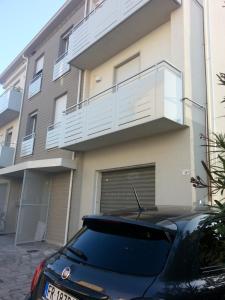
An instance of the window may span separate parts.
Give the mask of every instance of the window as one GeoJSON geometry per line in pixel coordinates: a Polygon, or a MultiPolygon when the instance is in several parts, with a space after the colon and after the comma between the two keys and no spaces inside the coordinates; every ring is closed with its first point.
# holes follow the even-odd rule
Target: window
{"type": "Polygon", "coordinates": [[[69,29],[61,36],[60,41],[59,53],[59,57],[60,57],[68,51],[69,43],[69,38],[71,34],[72,30],[72,27],[69,29]]]}
{"type": "Polygon", "coordinates": [[[220,218],[212,221],[212,222],[205,226],[205,227],[201,233],[200,246],[199,251],[200,249],[200,265],[202,268],[209,267],[219,266],[221,265],[225,266],[225,220],[220,218]]]}
{"type": "Polygon", "coordinates": [[[67,101],[67,94],[64,95],[60,97],[55,100],[55,107],[54,120],[54,124],[60,123],[62,119],[63,113],[66,109],[67,101]]]}
{"type": "Polygon", "coordinates": [[[140,56],[138,55],[136,56],[131,58],[119,65],[120,66],[115,67],[115,83],[118,83],[123,81],[139,73],[140,71],[140,56]]]}
{"type": "Polygon", "coordinates": [[[20,87],[20,80],[17,81],[13,84],[13,88],[19,89],[20,87]]]}
{"type": "Polygon", "coordinates": [[[10,128],[6,130],[5,142],[5,146],[10,147],[12,146],[12,140],[13,128],[10,128]]]}
{"type": "Polygon", "coordinates": [[[103,2],[103,0],[90,0],[89,5],[89,12],[90,12],[96,8],[96,7],[100,5],[101,2],[103,2]]]}
{"type": "Polygon", "coordinates": [[[44,61],[44,55],[43,55],[36,60],[35,71],[34,77],[42,73],[43,69],[44,61]]]}
{"type": "Polygon", "coordinates": [[[35,112],[31,114],[28,116],[27,124],[26,133],[27,136],[35,133],[36,132],[37,118],[37,112],[35,112]]]}
{"type": "Polygon", "coordinates": [[[66,250],[68,255],[75,257],[85,264],[98,268],[131,275],[152,276],[159,274],[162,270],[166,262],[172,243],[171,239],[167,237],[166,232],[141,226],[117,222],[96,221],[85,221],[85,226],[75,237],[66,250]]]}

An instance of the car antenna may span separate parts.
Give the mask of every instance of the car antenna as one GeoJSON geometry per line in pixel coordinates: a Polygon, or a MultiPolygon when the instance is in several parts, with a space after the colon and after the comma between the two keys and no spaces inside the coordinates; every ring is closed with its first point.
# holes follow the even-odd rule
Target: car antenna
{"type": "Polygon", "coordinates": [[[138,195],[136,190],[134,186],[132,184],[133,193],[134,191],[135,198],[137,202],[139,211],[140,212],[144,211],[144,208],[141,207],[138,195]]]}

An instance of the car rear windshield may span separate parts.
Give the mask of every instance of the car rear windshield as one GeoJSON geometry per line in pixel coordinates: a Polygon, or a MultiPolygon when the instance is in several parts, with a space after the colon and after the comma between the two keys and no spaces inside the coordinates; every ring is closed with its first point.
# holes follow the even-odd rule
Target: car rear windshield
{"type": "Polygon", "coordinates": [[[70,256],[81,262],[91,266],[106,270],[133,275],[152,276],[159,274],[162,270],[167,259],[172,243],[174,236],[162,230],[161,230],[123,223],[107,222],[95,222],[87,223],[68,246],[66,250],[70,256]]]}

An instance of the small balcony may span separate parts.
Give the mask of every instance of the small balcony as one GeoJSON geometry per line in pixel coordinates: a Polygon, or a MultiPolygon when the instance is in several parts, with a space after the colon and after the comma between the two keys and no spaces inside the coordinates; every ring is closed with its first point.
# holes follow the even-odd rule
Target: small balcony
{"type": "Polygon", "coordinates": [[[15,150],[15,148],[10,146],[2,145],[0,145],[0,168],[4,168],[12,165],[13,163],[14,156],[15,150]]]}
{"type": "Polygon", "coordinates": [[[57,80],[59,78],[68,72],[69,72],[70,68],[70,64],[68,64],[67,59],[68,61],[67,55],[68,53],[66,52],[57,59],[55,65],[54,64],[53,77],[53,81],[57,80]]]}
{"type": "Polygon", "coordinates": [[[161,25],[170,20],[171,12],[181,6],[181,0],[103,0],[98,4],[96,8],[75,27],[69,39],[68,60],[72,65],[81,69],[92,69],[103,63],[124,49],[128,47],[161,25]]]}
{"type": "Polygon", "coordinates": [[[19,116],[20,108],[21,108],[22,96],[22,92],[19,90],[15,88],[12,88],[3,93],[0,97],[0,127],[1,127],[12,121],[19,116]]]}
{"type": "Polygon", "coordinates": [[[43,76],[42,71],[41,73],[35,76],[30,83],[28,91],[28,99],[34,96],[40,92],[41,91],[42,79],[43,76]]]}
{"type": "Polygon", "coordinates": [[[49,150],[59,147],[61,127],[61,123],[56,123],[58,124],[53,124],[48,127],[47,132],[46,145],[46,149],[49,150]]]}
{"type": "Polygon", "coordinates": [[[29,135],[28,135],[24,137],[21,145],[21,151],[20,156],[23,157],[29,156],[33,154],[34,145],[35,139],[35,135],[34,133],[29,135]]]}
{"type": "Polygon", "coordinates": [[[63,117],[60,135],[60,148],[68,149],[74,151],[85,151],[138,138],[171,131],[184,127],[183,122],[182,80],[182,73],[174,67],[165,62],[161,62],[110,88],[97,95],[67,109],[63,117]]]}

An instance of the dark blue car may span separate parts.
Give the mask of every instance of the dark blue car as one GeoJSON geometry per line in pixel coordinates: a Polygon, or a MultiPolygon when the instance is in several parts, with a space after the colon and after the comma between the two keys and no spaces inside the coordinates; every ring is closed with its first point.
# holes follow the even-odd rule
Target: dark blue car
{"type": "Polygon", "coordinates": [[[176,213],[149,210],[140,212],[136,211],[110,215],[90,216],[83,217],[83,227],[70,242],[57,253],[47,260],[39,265],[33,278],[29,300],[67,300],[100,299],[105,300],[110,299],[115,300],[142,299],[163,300],[188,299],[225,300],[225,216],[208,212],[176,213]]]}

